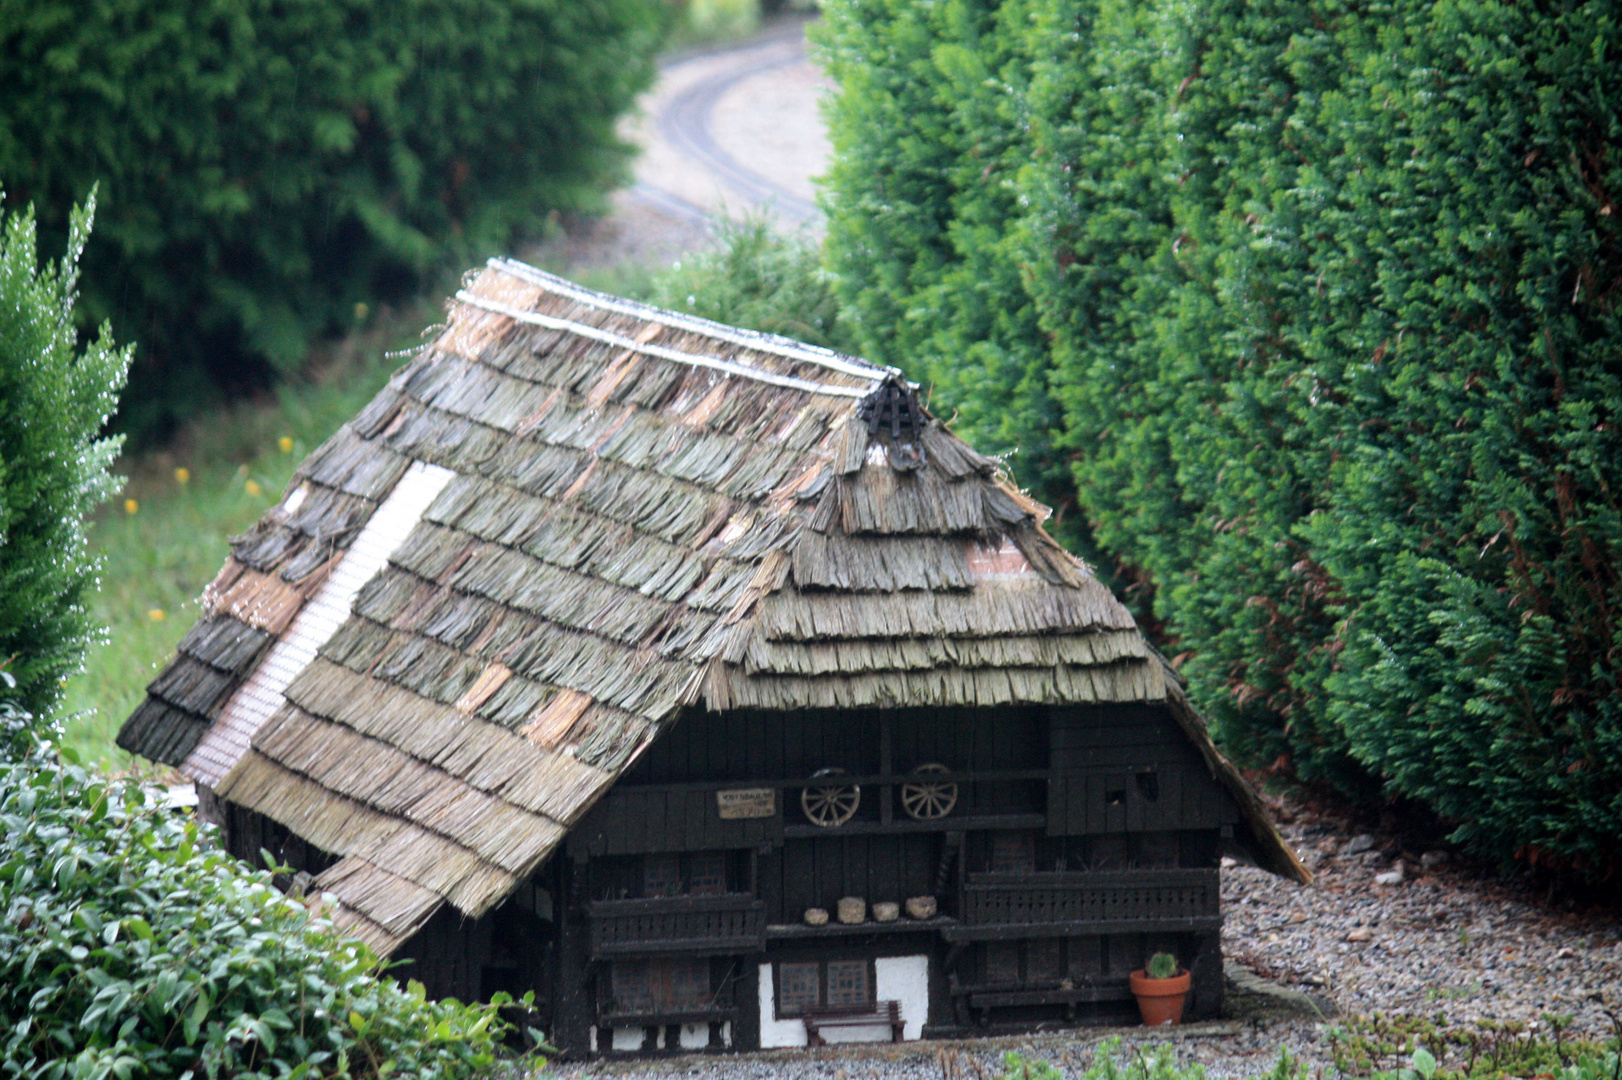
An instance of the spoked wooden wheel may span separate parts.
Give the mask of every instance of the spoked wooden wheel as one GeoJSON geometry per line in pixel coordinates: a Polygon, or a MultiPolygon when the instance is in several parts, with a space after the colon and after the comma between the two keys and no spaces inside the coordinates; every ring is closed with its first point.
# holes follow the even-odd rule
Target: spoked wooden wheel
{"type": "Polygon", "coordinates": [[[918,766],[911,774],[912,779],[901,787],[901,800],[904,811],[913,819],[922,820],[938,819],[947,816],[955,806],[958,796],[958,784],[950,779],[950,770],[943,764],[929,763],[918,766]]]}
{"type": "MultiPolygon", "coordinates": [[[[844,784],[836,782],[802,788],[801,805],[807,819],[818,826],[834,827],[844,824],[852,818],[860,804],[860,787],[852,784],[844,784]]],[[[845,776],[845,770],[838,768],[822,768],[813,774],[812,779],[832,779],[845,776]]]]}

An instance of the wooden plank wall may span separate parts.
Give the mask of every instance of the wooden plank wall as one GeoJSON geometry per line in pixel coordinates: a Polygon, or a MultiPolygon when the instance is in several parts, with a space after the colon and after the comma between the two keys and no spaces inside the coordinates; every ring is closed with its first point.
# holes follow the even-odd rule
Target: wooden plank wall
{"type": "Polygon", "coordinates": [[[496,920],[494,915],[475,920],[467,919],[449,905],[445,905],[390,959],[400,964],[390,968],[390,974],[403,984],[412,979],[423,983],[430,998],[454,997],[462,1001],[480,1000],[484,995],[485,968],[492,960],[492,943],[496,920]]]}
{"type": "Polygon", "coordinates": [[[714,790],[641,790],[621,784],[607,794],[569,834],[569,851],[588,851],[594,856],[672,851],[687,851],[750,847],[782,837],[782,810],[770,818],[724,820],[719,817],[714,790]]]}
{"type": "Polygon", "coordinates": [[[1159,706],[1109,706],[1084,710],[1054,710],[1051,733],[1053,770],[1048,799],[1048,830],[1051,836],[1214,828],[1239,821],[1239,809],[1231,795],[1210,773],[1196,751],[1169,715],[1159,706]]]}
{"type": "Polygon", "coordinates": [[[280,864],[288,866],[295,872],[304,871],[313,876],[321,873],[337,861],[336,857],[310,844],[270,818],[230,802],[221,801],[225,847],[230,854],[257,869],[265,869],[264,851],[280,864]]]}
{"type": "Polygon", "coordinates": [[[902,774],[921,764],[938,761],[955,771],[1043,768],[1047,760],[1044,710],[1031,708],[989,711],[963,709],[766,712],[745,710],[723,713],[691,712],[683,716],[628,772],[618,786],[715,780],[733,782],[766,779],[799,779],[825,767],[839,767],[854,775],[880,772],[880,723],[889,722],[893,736],[892,767],[902,774]]]}
{"type": "Polygon", "coordinates": [[[993,986],[1017,969],[1023,979],[1033,984],[1065,977],[1081,984],[1124,982],[1131,972],[1143,968],[1151,955],[1161,951],[1172,953],[1185,968],[1193,965],[1197,954],[1197,935],[1184,933],[1138,933],[1101,936],[1090,935],[1060,939],[1031,939],[981,943],[972,948],[962,967],[964,982],[993,986]]]}
{"type": "Polygon", "coordinates": [[[932,895],[942,853],[943,835],[938,833],[836,836],[790,840],[759,860],[760,897],[766,902],[768,923],[799,924],[807,907],[821,907],[833,914],[840,897],[859,896],[872,903],[886,901],[902,903],[910,896],[932,895]]]}

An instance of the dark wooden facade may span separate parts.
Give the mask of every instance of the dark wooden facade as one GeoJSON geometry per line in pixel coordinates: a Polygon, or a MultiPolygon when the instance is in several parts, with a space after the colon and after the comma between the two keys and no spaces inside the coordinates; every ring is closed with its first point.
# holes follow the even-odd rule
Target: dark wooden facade
{"type": "MultiPolygon", "coordinates": [[[[844,977],[846,999],[878,1000],[877,977],[859,970],[893,957],[927,957],[925,1034],[959,1034],[1061,1024],[1129,1022],[1136,1015],[1126,978],[1155,951],[1172,951],[1194,976],[1189,1018],[1214,1017],[1222,1007],[1218,852],[1241,818],[1239,807],[1162,705],[972,709],[693,713],[682,720],[571,830],[563,850],[501,908],[477,921],[444,910],[399,954],[433,993],[468,998],[535,989],[548,1035],[571,1053],[759,1046],[762,1020],[797,1015],[782,999],[786,979],[827,1006],[838,994],[827,981],[844,977]],[[845,896],[873,904],[933,896],[939,909],[933,918],[808,926],[806,909],[834,911],[845,896]],[[816,825],[802,807],[803,790],[832,783],[860,790],[859,804],[841,825],[816,825]],[[955,792],[949,813],[919,818],[907,812],[902,792],[926,764],[955,792]],[[761,1004],[762,965],[770,965],[778,995],[769,1007],[761,1004]],[[755,816],[722,816],[721,801],[742,798],[755,816]],[[830,767],[844,775],[810,779],[830,767]]],[[[229,807],[227,821],[233,850],[269,846],[278,857],[318,871],[324,858],[251,813],[229,807]]]]}

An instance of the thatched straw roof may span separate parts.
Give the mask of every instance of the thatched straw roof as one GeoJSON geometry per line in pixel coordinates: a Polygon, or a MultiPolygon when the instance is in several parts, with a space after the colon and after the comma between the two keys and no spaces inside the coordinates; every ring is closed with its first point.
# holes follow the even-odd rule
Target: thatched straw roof
{"type": "Polygon", "coordinates": [[[204,614],[119,735],[120,746],[180,769],[342,858],[314,884],[335,898],[335,917],[387,954],[446,903],[477,917],[536,869],[615,777],[686,709],[1169,701],[1245,809],[1254,849],[1273,870],[1306,879],[1236,772],[1215,751],[1163,663],[1110,592],[1040,529],[1045,512],[924,410],[897,372],[780,338],[754,334],[597,294],[512,261],[493,261],[452,304],[447,324],[360,414],[303,462],[281,503],[244,537],[203,599],[204,614]]]}

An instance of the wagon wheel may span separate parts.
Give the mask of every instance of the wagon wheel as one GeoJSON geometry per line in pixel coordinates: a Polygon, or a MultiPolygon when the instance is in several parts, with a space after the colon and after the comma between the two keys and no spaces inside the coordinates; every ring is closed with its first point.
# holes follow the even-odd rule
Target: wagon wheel
{"type": "Polygon", "coordinates": [[[958,784],[949,779],[950,771],[944,764],[928,763],[919,766],[911,772],[913,779],[901,787],[901,799],[903,808],[910,817],[919,820],[942,819],[949,814],[955,806],[958,796],[958,784]]]}
{"type": "MultiPolygon", "coordinates": [[[[818,826],[835,827],[843,824],[852,818],[860,803],[860,786],[836,783],[808,786],[801,790],[801,805],[807,819],[818,826]]],[[[813,773],[812,779],[843,777],[846,771],[838,768],[822,768],[813,773]]]]}

